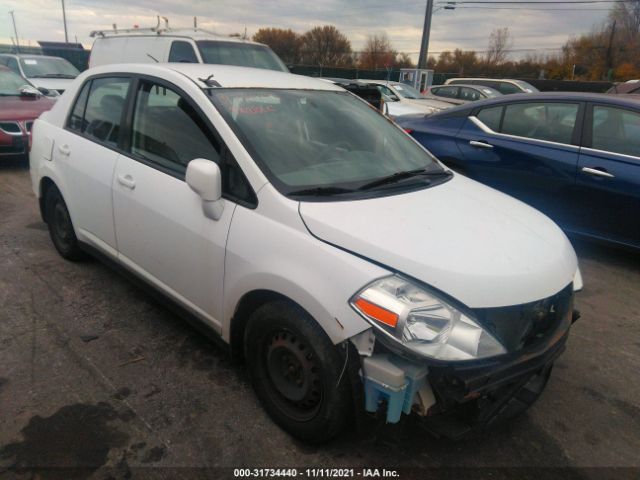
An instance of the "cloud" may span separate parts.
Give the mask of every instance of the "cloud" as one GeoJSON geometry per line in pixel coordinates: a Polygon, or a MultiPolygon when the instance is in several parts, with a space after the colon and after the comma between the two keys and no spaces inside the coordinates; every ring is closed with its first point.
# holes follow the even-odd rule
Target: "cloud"
{"type": "MultiPolygon", "coordinates": [[[[70,41],[78,40],[88,46],[93,42],[88,35],[92,30],[111,29],[114,22],[123,29],[137,24],[142,27],[155,25],[156,14],[168,16],[173,27],[190,26],[197,15],[200,27],[212,29],[222,34],[243,33],[246,27],[249,36],[262,26],[289,28],[301,33],[318,24],[333,24],[349,37],[355,50],[361,48],[370,33],[386,32],[397,50],[411,53],[416,58],[420,47],[425,1],[407,0],[401,3],[384,0],[326,0],[315,2],[300,2],[296,0],[238,0],[230,2],[205,0],[180,1],[176,0],[66,0],[67,19],[70,41]]],[[[508,26],[515,39],[514,49],[534,48],[538,52],[560,47],[569,37],[585,32],[606,17],[606,11],[583,10],[565,11],[515,10],[459,8],[455,10],[439,10],[433,16],[430,51],[435,53],[456,48],[480,50],[486,49],[491,29],[508,26]]],[[[7,43],[13,32],[8,11],[14,10],[21,42],[35,44],[36,40],[64,40],[61,2],[49,0],[4,0],[4,21],[0,22],[0,41],[7,43]]]]}

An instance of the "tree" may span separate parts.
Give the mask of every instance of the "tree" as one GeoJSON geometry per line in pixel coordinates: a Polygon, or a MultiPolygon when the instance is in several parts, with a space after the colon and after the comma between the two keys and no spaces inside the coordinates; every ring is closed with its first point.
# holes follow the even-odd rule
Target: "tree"
{"type": "Polygon", "coordinates": [[[612,8],[610,12],[609,19],[610,23],[616,22],[624,41],[629,42],[638,42],[640,35],[640,0],[631,0],[624,2],[617,2],[612,8]]]}
{"type": "Polygon", "coordinates": [[[303,34],[301,38],[301,51],[302,63],[309,65],[334,66],[348,66],[353,63],[352,50],[350,42],[347,37],[333,26],[327,25],[323,26],[317,26],[303,34]]]}
{"type": "Polygon", "coordinates": [[[497,66],[503,64],[507,59],[509,51],[513,46],[514,43],[510,33],[508,27],[494,29],[491,33],[489,39],[489,44],[486,56],[486,63],[490,66],[497,66]]]}
{"type": "Polygon", "coordinates": [[[369,35],[367,39],[364,47],[359,57],[359,68],[366,69],[391,68],[394,65],[397,53],[392,47],[389,39],[386,33],[369,35]]]}
{"type": "Polygon", "coordinates": [[[295,64],[301,62],[301,36],[290,29],[270,28],[260,28],[253,37],[254,41],[268,45],[286,64],[295,64]]]}
{"type": "Polygon", "coordinates": [[[395,60],[395,66],[398,68],[415,68],[416,66],[414,62],[412,60],[409,54],[404,52],[400,52],[397,56],[395,60]]]}

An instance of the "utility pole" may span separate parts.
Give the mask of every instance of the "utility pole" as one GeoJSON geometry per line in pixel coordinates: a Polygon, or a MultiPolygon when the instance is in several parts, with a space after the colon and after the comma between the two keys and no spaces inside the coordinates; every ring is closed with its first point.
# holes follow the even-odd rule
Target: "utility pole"
{"type": "Polygon", "coordinates": [[[611,82],[613,75],[613,52],[612,50],[617,21],[614,20],[611,27],[611,30],[607,52],[607,69],[608,67],[607,75],[607,79],[611,82]]]}
{"type": "Polygon", "coordinates": [[[9,14],[11,15],[13,23],[14,32],[16,41],[16,45],[17,53],[19,54],[20,52],[19,39],[16,26],[15,20],[14,11],[10,11],[9,14]]]}
{"type": "Polygon", "coordinates": [[[427,62],[429,43],[432,16],[433,14],[433,0],[427,0],[426,7],[423,30],[423,33],[419,58],[418,61],[418,68],[423,69],[427,67],[427,62]]]}
{"type": "Polygon", "coordinates": [[[68,43],[68,39],[67,26],[66,17],[65,4],[64,0],[60,0],[62,1],[63,22],[64,26],[65,38],[65,43],[68,43]]]}

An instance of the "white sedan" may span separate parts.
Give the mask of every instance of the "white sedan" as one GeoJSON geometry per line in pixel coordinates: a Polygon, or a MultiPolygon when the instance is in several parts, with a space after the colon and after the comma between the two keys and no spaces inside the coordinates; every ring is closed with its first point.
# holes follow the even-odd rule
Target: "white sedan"
{"type": "Polygon", "coordinates": [[[545,216],[518,201],[450,171],[398,127],[361,100],[333,84],[285,73],[228,66],[185,64],[143,64],[99,67],[82,73],[52,109],[35,122],[30,162],[33,187],[56,249],[65,259],[80,260],[87,252],[113,261],[166,296],[185,312],[185,318],[200,324],[245,360],[257,395],[274,420],[293,435],[309,441],[325,441],[341,432],[353,418],[354,409],[385,410],[387,422],[397,422],[402,415],[439,416],[434,427],[467,421],[469,430],[528,407],[541,392],[568,335],[572,319],[572,301],[581,281],[575,253],[562,231],[545,216]]]}

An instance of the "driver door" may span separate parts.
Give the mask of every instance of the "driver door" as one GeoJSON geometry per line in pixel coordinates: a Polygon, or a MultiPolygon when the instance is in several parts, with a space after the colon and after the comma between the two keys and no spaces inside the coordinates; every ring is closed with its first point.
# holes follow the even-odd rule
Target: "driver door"
{"type": "Polygon", "coordinates": [[[225,245],[231,221],[236,204],[225,199],[222,217],[217,222],[203,215],[201,199],[186,183],[184,176],[188,162],[196,158],[203,158],[220,163],[221,144],[193,101],[175,87],[160,81],[140,80],[137,85],[129,151],[119,157],[113,181],[113,193],[115,228],[120,261],[206,322],[217,332],[221,331],[225,245]]]}

